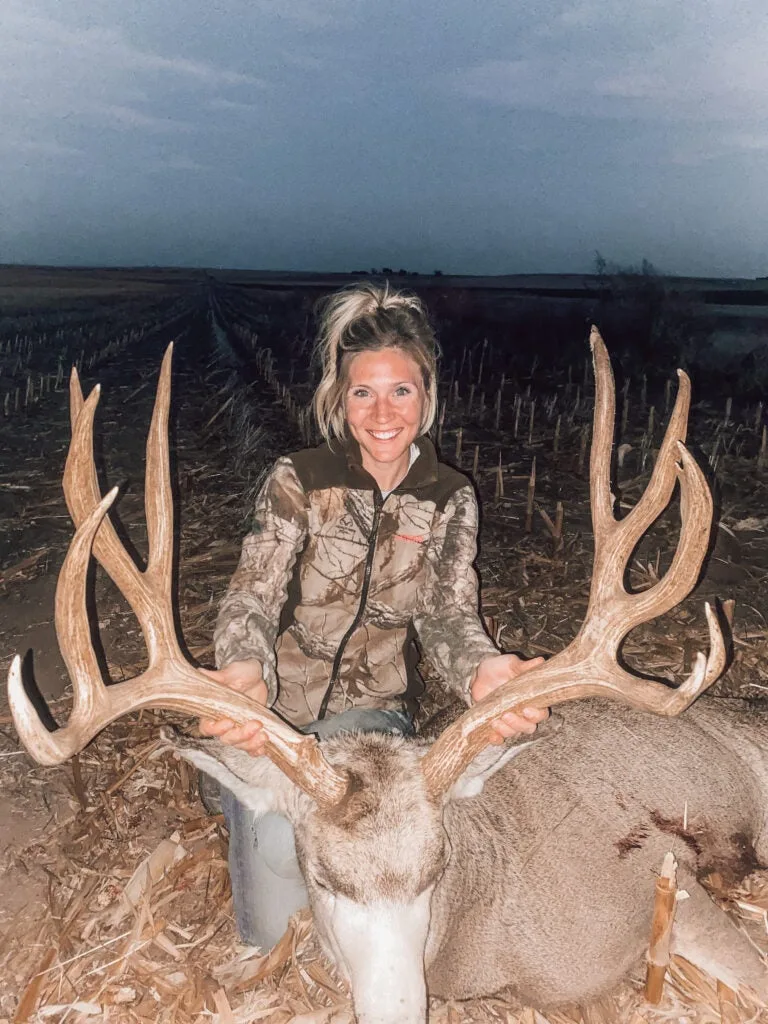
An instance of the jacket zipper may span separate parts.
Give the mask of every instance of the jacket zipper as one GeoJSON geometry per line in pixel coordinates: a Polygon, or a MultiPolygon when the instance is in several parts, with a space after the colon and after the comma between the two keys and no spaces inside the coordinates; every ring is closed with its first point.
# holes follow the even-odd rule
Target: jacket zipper
{"type": "Polygon", "coordinates": [[[379,488],[374,491],[374,513],[371,530],[368,541],[368,546],[359,606],[351,625],[342,637],[334,659],[330,680],[322,700],[318,716],[319,721],[325,717],[333,689],[339,677],[343,655],[350,638],[358,627],[365,611],[370,584],[379,524],[384,502],[379,488]]]}

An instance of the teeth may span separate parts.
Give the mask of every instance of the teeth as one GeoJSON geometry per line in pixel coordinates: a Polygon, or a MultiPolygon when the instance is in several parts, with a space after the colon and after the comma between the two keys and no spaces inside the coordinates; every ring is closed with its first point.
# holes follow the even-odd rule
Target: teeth
{"type": "Polygon", "coordinates": [[[370,431],[373,437],[380,440],[387,440],[392,438],[396,436],[399,432],[399,430],[392,430],[390,431],[370,431]]]}

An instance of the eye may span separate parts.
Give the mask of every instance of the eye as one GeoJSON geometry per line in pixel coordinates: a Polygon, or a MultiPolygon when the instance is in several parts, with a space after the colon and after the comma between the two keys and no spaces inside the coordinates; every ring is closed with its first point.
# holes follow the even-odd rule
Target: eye
{"type": "Polygon", "coordinates": [[[362,399],[367,398],[371,395],[367,389],[361,387],[351,388],[351,396],[355,398],[362,399]]]}
{"type": "Polygon", "coordinates": [[[413,389],[409,386],[401,385],[396,389],[395,394],[398,397],[408,397],[413,393],[413,389]]]}

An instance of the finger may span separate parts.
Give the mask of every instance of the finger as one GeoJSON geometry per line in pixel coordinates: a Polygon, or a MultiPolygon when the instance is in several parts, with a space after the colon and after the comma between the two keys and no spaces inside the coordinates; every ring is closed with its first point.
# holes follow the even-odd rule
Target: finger
{"type": "Polygon", "coordinates": [[[520,733],[529,735],[534,733],[536,729],[537,723],[514,712],[507,712],[501,718],[494,722],[494,728],[504,732],[508,737],[520,733]]]}
{"type": "Polygon", "coordinates": [[[221,736],[229,730],[235,727],[235,723],[232,720],[226,719],[201,719],[199,723],[199,729],[204,735],[213,736],[221,736]]]}
{"type": "Polygon", "coordinates": [[[530,671],[539,667],[543,664],[545,660],[543,656],[539,656],[528,660],[518,660],[517,673],[520,674],[530,671]]]}
{"type": "Polygon", "coordinates": [[[261,725],[257,722],[251,721],[239,726],[235,726],[222,734],[221,738],[224,743],[231,746],[238,746],[241,744],[248,744],[255,740],[263,731],[261,725]]]}
{"type": "Polygon", "coordinates": [[[538,724],[548,718],[550,714],[550,710],[548,708],[526,707],[520,713],[523,717],[538,724]]]}

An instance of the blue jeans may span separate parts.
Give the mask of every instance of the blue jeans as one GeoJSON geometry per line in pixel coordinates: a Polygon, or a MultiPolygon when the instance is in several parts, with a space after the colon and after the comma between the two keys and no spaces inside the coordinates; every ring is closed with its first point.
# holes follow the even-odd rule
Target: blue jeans
{"type": "MultiPolygon", "coordinates": [[[[296,857],[293,827],[284,816],[271,812],[261,816],[243,805],[226,788],[221,788],[221,804],[230,834],[229,851],[229,866],[237,927],[243,942],[266,949],[271,948],[285,932],[290,917],[308,903],[306,888],[296,857]]],[[[302,732],[317,734],[320,739],[338,732],[379,732],[409,735],[413,733],[413,723],[408,713],[382,709],[352,709],[303,727],[302,732]]]]}

